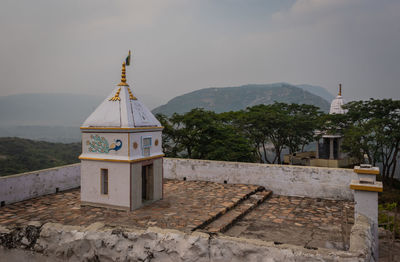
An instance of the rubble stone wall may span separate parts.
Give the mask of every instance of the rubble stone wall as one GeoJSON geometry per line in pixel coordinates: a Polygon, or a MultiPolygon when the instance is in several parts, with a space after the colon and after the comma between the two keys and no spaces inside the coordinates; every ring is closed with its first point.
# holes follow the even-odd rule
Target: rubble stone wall
{"type": "Polygon", "coordinates": [[[366,261],[378,261],[379,256],[378,249],[378,244],[377,239],[374,235],[375,225],[374,221],[370,220],[366,216],[362,215],[357,215],[356,221],[351,230],[350,237],[350,246],[349,251],[353,252],[357,252],[364,255],[366,261]]]}
{"type": "Polygon", "coordinates": [[[12,229],[0,227],[0,256],[1,258],[9,249],[26,250],[32,250],[51,258],[73,261],[172,261],[176,262],[185,261],[277,261],[374,261],[371,255],[368,221],[364,219],[361,223],[356,222],[356,228],[352,233],[350,245],[350,251],[341,251],[329,249],[308,249],[298,246],[240,238],[230,237],[218,234],[214,235],[198,232],[186,233],[174,230],[167,230],[153,227],[146,230],[116,227],[110,227],[98,222],[86,227],[72,226],[50,223],[39,225],[32,222],[25,227],[12,229]]]}
{"type": "Polygon", "coordinates": [[[16,202],[48,194],[54,193],[58,190],[61,191],[73,188],[76,188],[80,186],[80,163],[70,165],[24,173],[4,177],[0,177],[0,202],[7,204],[16,202]]]}
{"type": "Polygon", "coordinates": [[[172,158],[164,158],[164,178],[177,179],[198,180],[222,183],[229,183],[252,184],[263,186],[275,194],[282,195],[344,200],[354,200],[354,196],[352,191],[349,186],[352,179],[357,179],[357,176],[352,169],[334,168],[328,168],[301,166],[277,165],[250,163],[187,159],[172,158]]]}

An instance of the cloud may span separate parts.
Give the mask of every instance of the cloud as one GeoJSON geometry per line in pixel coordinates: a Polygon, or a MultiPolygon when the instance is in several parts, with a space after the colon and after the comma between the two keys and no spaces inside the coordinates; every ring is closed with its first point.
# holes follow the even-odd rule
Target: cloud
{"type": "Polygon", "coordinates": [[[281,56],[291,57],[291,62],[288,66],[293,66],[289,70],[293,78],[302,81],[306,79],[314,79],[314,83],[318,83],[328,88],[334,94],[338,83],[344,81],[345,93],[351,99],[367,99],[371,97],[383,98],[395,95],[394,86],[398,85],[399,79],[394,72],[400,72],[400,67],[392,60],[400,58],[394,46],[400,44],[399,23],[400,2],[390,1],[355,0],[351,1],[337,0],[298,0],[288,9],[277,12],[271,16],[274,39],[279,39],[275,44],[281,56]],[[381,91],[377,92],[378,85],[381,91]]]}
{"type": "Polygon", "coordinates": [[[400,46],[400,2],[385,0],[294,0],[268,1],[254,0],[244,3],[240,1],[191,1],[177,0],[165,1],[73,0],[69,1],[51,0],[19,1],[3,0],[0,15],[0,95],[17,93],[58,92],[83,93],[106,95],[119,80],[121,63],[129,48],[134,51],[133,64],[128,70],[128,79],[136,92],[153,95],[160,104],[175,96],[201,88],[213,86],[228,86],[252,83],[286,82],[315,84],[323,86],[335,94],[338,82],[343,82],[345,95],[348,100],[376,97],[399,97],[398,86],[400,75],[398,46],[400,46]]]}
{"type": "Polygon", "coordinates": [[[361,0],[297,0],[292,6],[289,10],[280,11],[273,14],[272,18],[277,21],[281,22],[285,20],[289,19],[293,22],[294,21],[299,22],[306,21],[307,18],[312,17],[323,17],[330,14],[335,13],[344,9],[361,3],[361,0]]]}

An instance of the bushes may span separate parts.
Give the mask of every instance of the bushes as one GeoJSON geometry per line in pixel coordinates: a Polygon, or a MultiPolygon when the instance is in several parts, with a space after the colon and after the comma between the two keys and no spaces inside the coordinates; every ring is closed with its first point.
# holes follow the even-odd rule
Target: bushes
{"type": "Polygon", "coordinates": [[[80,162],[78,158],[81,152],[81,143],[76,143],[65,144],[61,143],[53,143],[41,141],[35,141],[27,139],[23,139],[14,137],[6,137],[4,138],[0,138],[0,176],[4,176],[14,174],[42,169],[80,162]]]}
{"type": "Polygon", "coordinates": [[[378,217],[378,222],[379,226],[383,226],[386,230],[391,230],[389,231],[394,232],[396,237],[400,237],[400,216],[398,213],[397,202],[392,202],[394,203],[380,204],[379,203],[378,210],[379,210],[378,217]],[[397,217],[396,215],[397,212],[397,217]]]}

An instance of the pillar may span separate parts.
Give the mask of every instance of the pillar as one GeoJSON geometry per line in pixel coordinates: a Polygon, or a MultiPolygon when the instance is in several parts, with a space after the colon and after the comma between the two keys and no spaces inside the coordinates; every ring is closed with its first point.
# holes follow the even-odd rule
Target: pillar
{"type": "Polygon", "coordinates": [[[334,150],[333,145],[334,147],[333,138],[329,138],[330,144],[330,150],[329,159],[334,159],[334,150]]]}
{"type": "Polygon", "coordinates": [[[382,182],[376,181],[376,169],[379,175],[379,168],[376,167],[364,168],[357,167],[353,170],[358,174],[359,178],[351,181],[350,188],[354,190],[355,212],[354,211],[355,221],[359,214],[367,217],[371,225],[372,234],[373,240],[372,246],[373,254],[372,254],[377,262],[379,257],[378,244],[378,192],[382,192],[383,190],[382,182]]]}
{"type": "Polygon", "coordinates": [[[316,153],[316,159],[319,159],[319,139],[317,140],[316,153]]]}

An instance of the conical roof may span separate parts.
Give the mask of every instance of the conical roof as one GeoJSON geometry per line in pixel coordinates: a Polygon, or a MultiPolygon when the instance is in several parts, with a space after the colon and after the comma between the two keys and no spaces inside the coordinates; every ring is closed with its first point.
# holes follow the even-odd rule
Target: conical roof
{"type": "Polygon", "coordinates": [[[126,84],[125,71],[125,64],[123,64],[122,71],[122,77],[121,82],[111,93],[83,123],[82,127],[86,128],[95,127],[101,127],[126,128],[149,127],[161,127],[160,123],[150,111],[131,91],[128,84],[126,84]]]}
{"type": "Polygon", "coordinates": [[[345,104],[345,103],[342,97],[338,95],[332,102],[331,105],[329,114],[343,114],[347,112],[341,107],[345,104]]]}
{"type": "Polygon", "coordinates": [[[138,99],[130,99],[129,87],[125,86],[116,87],[112,92],[83,123],[82,127],[119,127],[124,128],[147,127],[161,127],[160,123],[145,105],[138,99]],[[120,99],[111,100],[116,97],[120,99]],[[118,91],[118,97],[116,95],[118,91]]]}
{"type": "Polygon", "coordinates": [[[341,83],[339,86],[339,92],[337,96],[331,103],[330,112],[328,113],[333,114],[345,114],[346,112],[346,110],[341,107],[345,104],[345,102],[341,94],[342,94],[342,92],[341,83]]]}

